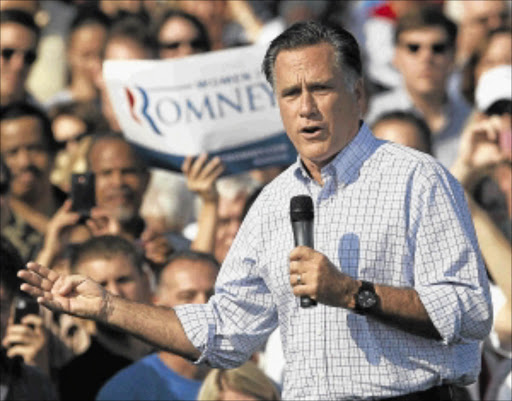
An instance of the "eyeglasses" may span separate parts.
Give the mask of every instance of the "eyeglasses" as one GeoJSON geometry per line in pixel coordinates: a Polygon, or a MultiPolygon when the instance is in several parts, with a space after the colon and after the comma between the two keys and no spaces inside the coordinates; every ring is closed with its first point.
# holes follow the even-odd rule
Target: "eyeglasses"
{"type": "Polygon", "coordinates": [[[15,53],[22,53],[23,55],[24,64],[28,66],[32,65],[35,61],[37,56],[37,54],[35,50],[29,50],[25,51],[17,49],[11,48],[4,48],[2,49],[1,50],[1,57],[8,61],[12,58],[15,53]]]}
{"type": "Polygon", "coordinates": [[[206,41],[201,39],[192,39],[194,40],[186,41],[161,42],[160,41],[158,45],[160,50],[175,50],[182,46],[187,44],[191,47],[196,50],[207,50],[208,46],[206,41]]]}
{"type": "MultiPolygon", "coordinates": [[[[439,55],[445,54],[450,47],[447,42],[440,42],[430,45],[431,52],[434,54],[439,55]]],[[[425,47],[425,45],[423,45],[416,43],[404,43],[406,44],[402,44],[408,51],[409,53],[414,54],[418,53],[421,48],[425,47]]]]}

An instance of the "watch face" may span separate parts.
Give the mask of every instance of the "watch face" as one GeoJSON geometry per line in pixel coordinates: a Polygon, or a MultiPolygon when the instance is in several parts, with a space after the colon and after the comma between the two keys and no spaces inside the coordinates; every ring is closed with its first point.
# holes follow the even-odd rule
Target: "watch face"
{"type": "Polygon", "coordinates": [[[362,290],[358,295],[358,302],[361,308],[367,309],[372,307],[375,305],[377,301],[376,296],[372,291],[368,290],[362,290]]]}

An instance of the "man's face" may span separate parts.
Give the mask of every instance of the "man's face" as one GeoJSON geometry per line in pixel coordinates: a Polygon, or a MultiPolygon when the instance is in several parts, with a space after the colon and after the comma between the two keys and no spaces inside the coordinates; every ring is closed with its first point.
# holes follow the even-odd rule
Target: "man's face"
{"type": "Polygon", "coordinates": [[[0,61],[0,91],[2,99],[2,104],[15,100],[21,100],[24,92],[26,82],[31,66],[35,60],[36,55],[37,39],[36,34],[29,29],[17,23],[8,22],[0,24],[0,48],[1,52],[0,61]]]}
{"type": "Polygon", "coordinates": [[[95,83],[95,78],[101,69],[101,60],[103,48],[107,34],[107,29],[100,24],[90,24],[82,27],[73,32],[70,43],[68,53],[68,59],[73,74],[87,80],[89,83],[95,83]]]}
{"type": "Polygon", "coordinates": [[[177,259],[165,267],[161,275],[158,290],[158,298],[157,303],[164,306],[171,307],[183,304],[206,304],[214,292],[214,286],[217,275],[217,268],[209,262],[205,261],[182,259],[177,259]]]}
{"type": "Polygon", "coordinates": [[[51,168],[51,159],[46,146],[43,136],[43,132],[40,120],[35,117],[29,116],[19,118],[3,120],[0,125],[0,142],[1,152],[7,165],[12,173],[11,186],[11,194],[16,197],[23,199],[29,202],[39,196],[43,188],[49,184],[49,176],[51,168]]]}
{"type": "Polygon", "coordinates": [[[228,252],[241,225],[243,212],[247,197],[246,193],[240,193],[235,198],[231,199],[222,196],[219,198],[218,211],[218,221],[216,233],[215,250],[215,257],[220,263],[224,260],[228,252]]]}
{"type": "Polygon", "coordinates": [[[292,50],[284,50],[279,53],[275,62],[275,74],[274,85],[282,120],[288,136],[299,153],[304,164],[309,168],[313,165],[320,168],[327,164],[351,141],[358,131],[363,97],[361,81],[357,83],[353,93],[347,88],[344,77],[344,72],[336,65],[334,49],[330,44],[320,44],[292,50]]]}
{"type": "Polygon", "coordinates": [[[462,2],[464,7],[463,13],[461,34],[467,37],[474,46],[478,46],[479,42],[484,39],[491,30],[502,27],[510,26],[510,14],[507,8],[506,2],[501,0],[487,0],[483,1],[466,1],[462,2]]]}
{"type": "Polygon", "coordinates": [[[121,140],[102,140],[95,143],[90,153],[90,170],[96,174],[96,199],[97,205],[110,211],[118,220],[125,221],[137,215],[148,181],[148,175],[142,169],[138,163],[135,155],[129,144],[121,140]]]}
{"type": "Polygon", "coordinates": [[[147,302],[149,297],[149,286],[146,276],[141,273],[128,257],[120,254],[108,259],[100,258],[87,259],[77,265],[75,270],[82,274],[88,276],[92,279],[100,284],[108,291],[115,295],[132,301],[141,302],[147,302]]]}
{"type": "Polygon", "coordinates": [[[378,138],[404,145],[423,152],[428,153],[427,145],[424,142],[421,134],[416,126],[410,122],[398,120],[388,120],[378,123],[373,129],[374,135],[378,138]]]}
{"type": "Polygon", "coordinates": [[[401,34],[396,45],[394,63],[404,78],[405,84],[409,92],[416,94],[423,95],[436,93],[444,96],[446,82],[452,70],[454,61],[454,55],[453,48],[449,47],[446,33],[442,28],[433,27],[414,30],[406,31],[401,34]]]}

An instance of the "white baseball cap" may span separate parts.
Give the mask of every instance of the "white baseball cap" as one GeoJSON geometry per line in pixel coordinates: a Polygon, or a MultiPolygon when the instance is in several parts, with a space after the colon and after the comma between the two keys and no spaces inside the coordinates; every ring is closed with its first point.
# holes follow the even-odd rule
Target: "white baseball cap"
{"type": "Polygon", "coordinates": [[[478,82],[475,92],[475,98],[477,109],[484,112],[496,102],[500,100],[512,100],[512,65],[501,65],[491,68],[482,74],[478,82]]]}

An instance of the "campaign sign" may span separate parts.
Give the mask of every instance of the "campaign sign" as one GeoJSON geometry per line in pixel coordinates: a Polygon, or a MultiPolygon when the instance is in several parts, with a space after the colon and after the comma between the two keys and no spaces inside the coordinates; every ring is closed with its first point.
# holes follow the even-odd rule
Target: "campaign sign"
{"type": "Polygon", "coordinates": [[[292,164],[296,159],[296,152],[284,131],[273,92],[260,70],[265,48],[256,45],[212,52],[179,59],[159,60],[109,60],[104,63],[104,76],[112,104],[120,125],[125,135],[151,166],[179,171],[185,156],[207,152],[211,157],[219,156],[226,165],[226,175],[257,168],[292,164]]]}

